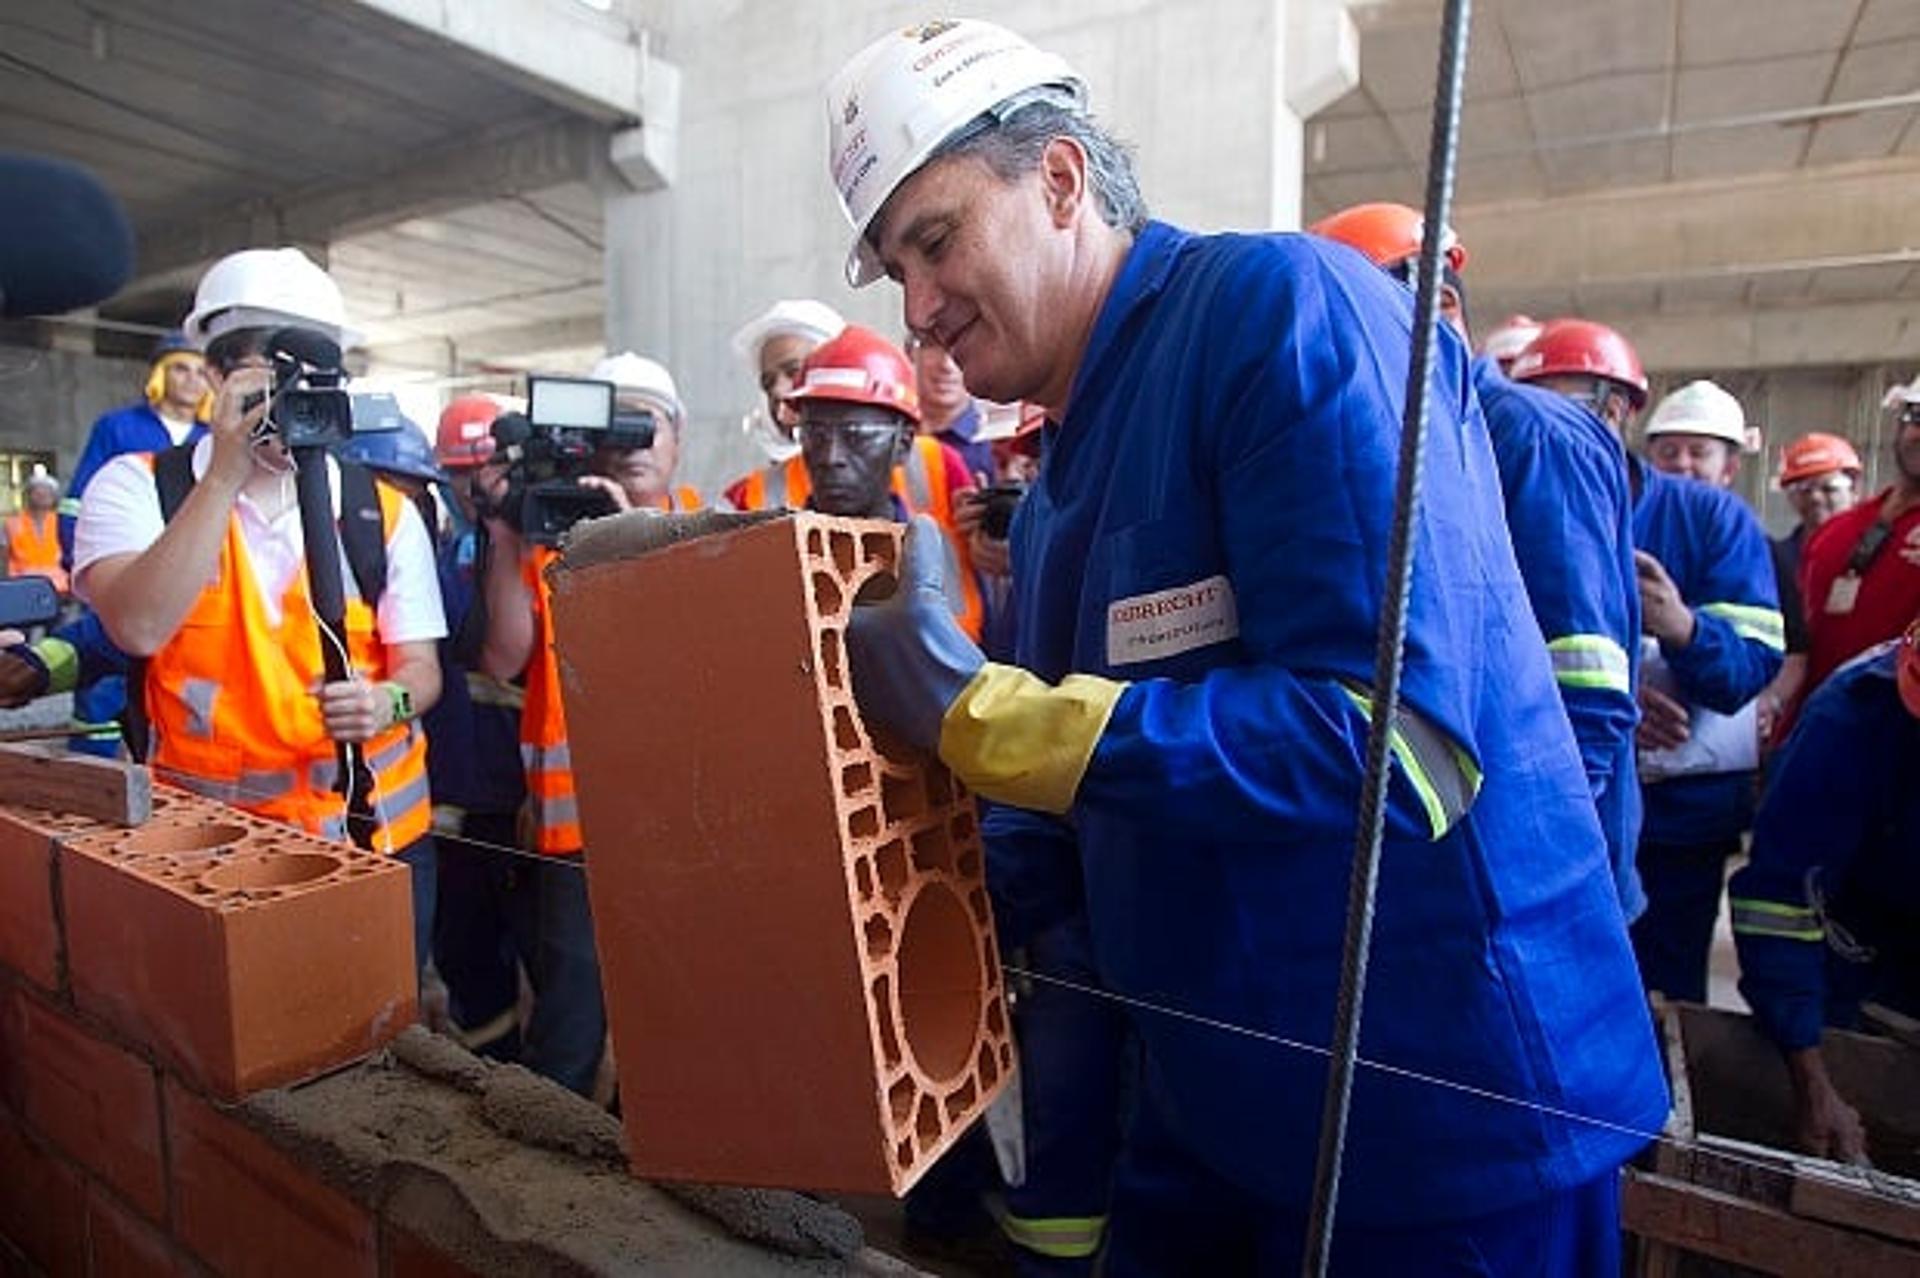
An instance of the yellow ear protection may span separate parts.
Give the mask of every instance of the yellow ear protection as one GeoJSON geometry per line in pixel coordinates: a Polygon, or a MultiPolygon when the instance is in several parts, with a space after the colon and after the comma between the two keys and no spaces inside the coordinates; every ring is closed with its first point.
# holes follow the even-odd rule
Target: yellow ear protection
{"type": "MultiPolygon", "coordinates": [[[[156,408],[165,399],[166,387],[165,371],[172,363],[190,361],[204,366],[203,355],[194,351],[168,351],[153,362],[144,390],[145,397],[150,405],[156,408]]],[[[194,410],[194,417],[199,420],[207,420],[213,404],[213,392],[208,388],[196,404],[194,410]]]]}

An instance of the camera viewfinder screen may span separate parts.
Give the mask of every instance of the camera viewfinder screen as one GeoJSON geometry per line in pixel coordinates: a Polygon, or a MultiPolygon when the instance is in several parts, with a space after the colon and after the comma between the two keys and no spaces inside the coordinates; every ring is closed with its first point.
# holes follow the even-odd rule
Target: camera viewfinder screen
{"type": "Polygon", "coordinates": [[[610,426],[613,410],[615,388],[611,382],[566,378],[532,377],[529,381],[529,419],[535,426],[603,430],[610,426]]]}

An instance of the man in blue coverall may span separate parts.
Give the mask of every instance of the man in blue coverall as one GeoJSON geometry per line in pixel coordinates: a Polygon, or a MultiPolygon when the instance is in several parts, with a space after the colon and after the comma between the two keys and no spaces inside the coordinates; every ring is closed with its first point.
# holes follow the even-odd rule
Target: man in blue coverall
{"type": "MultiPolygon", "coordinates": [[[[1507,521],[1526,592],[1548,648],[1560,696],[1579,746],[1583,767],[1607,843],[1623,913],[1630,923],[1647,905],[1634,863],[1642,816],[1634,762],[1634,731],[1639,719],[1634,690],[1639,661],[1641,616],[1632,534],[1632,504],[1623,443],[1597,417],[1560,395],[1510,380],[1494,356],[1482,354],[1471,363],[1473,385],[1485,417],[1503,492],[1507,521]]],[[[1357,249],[1389,274],[1411,286],[1420,248],[1422,216],[1405,204],[1373,203],[1342,210],[1308,229],[1357,249]]],[[[1441,287],[1442,315],[1471,346],[1463,276],[1468,254],[1449,227],[1444,238],[1448,271],[1441,287]]]]}
{"type": "MultiPolygon", "coordinates": [[[[1636,859],[1647,904],[1631,931],[1645,987],[1682,1001],[1705,1002],[1709,954],[1726,865],[1750,820],[1758,741],[1751,719],[1738,717],[1780,669],[1785,645],[1769,543],[1751,511],[1727,490],[1664,473],[1630,454],[1629,478],[1634,498],[1633,529],[1649,681],[1660,687],[1640,690],[1645,714],[1639,738],[1644,820],[1636,859]]],[[[1647,382],[1637,355],[1623,336],[1601,324],[1564,318],[1550,322],[1513,364],[1512,375],[1573,397],[1622,434],[1646,399],[1647,382]]]]}
{"type": "Polygon", "coordinates": [[[1796,1093],[1798,1137],[1809,1153],[1847,1161],[1865,1161],[1866,1148],[1859,1116],[1836,1092],[1819,1053],[1822,1025],[1856,1028],[1862,1001],[1873,1000],[1911,1015],[1920,1015],[1920,788],[1913,785],[1920,759],[1920,625],[1899,640],[1878,646],[1845,665],[1816,691],[1776,757],[1756,820],[1750,859],[1728,885],[1744,995],[1759,1025],[1785,1054],[1796,1093]]]}
{"type": "MultiPolygon", "coordinates": [[[[892,598],[857,609],[848,640],[863,711],[940,756],[977,793],[1024,810],[1022,826],[996,831],[1002,852],[1080,872],[1101,982],[1129,1004],[1146,1050],[1144,1076],[1116,1183],[1104,1263],[1109,1274],[1295,1272],[1303,1246],[1327,1061],[1335,1000],[1412,322],[1408,293],[1355,256],[1306,236],[1194,236],[1147,219],[1125,152],[1086,115],[1084,85],[1065,64],[999,27],[963,19],[894,30],[856,56],[829,84],[830,169],[856,233],[848,280],[900,282],[907,324],[950,350],[977,395],[1046,409],[1047,455],[1012,529],[1018,665],[986,662],[945,608],[938,532],[916,521],[892,598]]],[[[1340,1273],[1616,1274],[1618,1169],[1662,1122],[1668,1104],[1596,816],[1506,533],[1497,478],[1459,340],[1443,331],[1436,350],[1428,499],[1420,513],[1365,1037],[1353,1101],[1333,1258],[1340,1273]]]]}

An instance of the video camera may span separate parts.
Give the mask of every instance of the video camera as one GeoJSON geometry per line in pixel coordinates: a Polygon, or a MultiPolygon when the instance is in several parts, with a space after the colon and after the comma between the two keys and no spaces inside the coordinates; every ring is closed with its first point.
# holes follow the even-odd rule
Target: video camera
{"type": "Polygon", "coordinates": [[[491,424],[498,456],[508,461],[508,488],[501,506],[523,538],[534,544],[553,545],[579,520],[613,514],[618,510],[611,496],[581,483],[599,449],[638,450],[652,446],[659,420],[651,410],[618,410],[614,383],[599,380],[533,375],[528,378],[528,412],[502,414],[491,424]]]}
{"type": "MultiPolygon", "coordinates": [[[[344,388],[347,378],[339,345],[311,328],[287,327],[275,331],[268,340],[267,352],[272,379],[267,412],[259,430],[278,434],[289,449],[337,446],[353,436],[354,424],[351,398],[344,388]]],[[[251,394],[242,403],[249,412],[263,397],[251,394]]]]}

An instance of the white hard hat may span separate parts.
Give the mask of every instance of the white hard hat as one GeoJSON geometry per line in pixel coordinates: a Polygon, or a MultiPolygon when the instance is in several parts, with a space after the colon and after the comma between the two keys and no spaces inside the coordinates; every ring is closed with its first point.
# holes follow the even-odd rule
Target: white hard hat
{"type": "Polygon", "coordinates": [[[221,335],[241,329],[299,325],[321,329],[344,346],[357,336],[347,331],[342,293],[331,277],[296,247],[248,249],[223,257],[204,273],[197,287],[194,308],[183,324],[186,335],[203,348],[221,335]]]}
{"type": "Polygon", "coordinates": [[[837,336],[846,326],[844,318],[829,305],[810,299],[782,299],[737,331],[732,340],[735,352],[752,366],[757,376],[760,349],[771,338],[784,335],[799,335],[820,344],[837,336]]]}
{"type": "Polygon", "coordinates": [[[1544,328],[1543,323],[1523,314],[1517,314],[1508,318],[1488,333],[1482,345],[1482,353],[1498,361],[1514,360],[1544,328]]]}
{"type": "Polygon", "coordinates": [[[1701,379],[1686,384],[1666,396],[1656,407],[1645,425],[1644,434],[1649,438],[1665,434],[1683,433],[1706,436],[1723,440],[1738,448],[1746,448],[1747,442],[1744,412],[1739,402],[1732,394],[1710,380],[1701,379]]]}
{"type": "Polygon", "coordinates": [[[1910,404],[1920,404],[1920,374],[1916,374],[1915,378],[1909,383],[1897,385],[1889,389],[1883,399],[1883,408],[1889,408],[1910,404]]]}
{"type": "Polygon", "coordinates": [[[34,463],[25,481],[25,487],[43,486],[58,491],[59,483],[48,471],[43,463],[34,463]]]}
{"type": "Polygon", "coordinates": [[[588,375],[593,379],[612,382],[619,392],[640,395],[656,403],[672,417],[677,427],[684,419],[685,410],[672,375],[667,368],[655,360],[627,351],[601,358],[588,375]]]}
{"type": "Polygon", "coordinates": [[[1085,84],[1062,58],[1042,51],[1003,26],[972,19],[930,21],[887,33],[850,59],[829,82],[827,93],[831,176],[855,235],[846,264],[846,279],[856,289],[880,277],[884,271],[864,238],[871,220],[890,195],[945,141],[988,111],[1004,118],[1018,107],[1050,95],[1078,107],[1086,102],[1085,84]]]}

